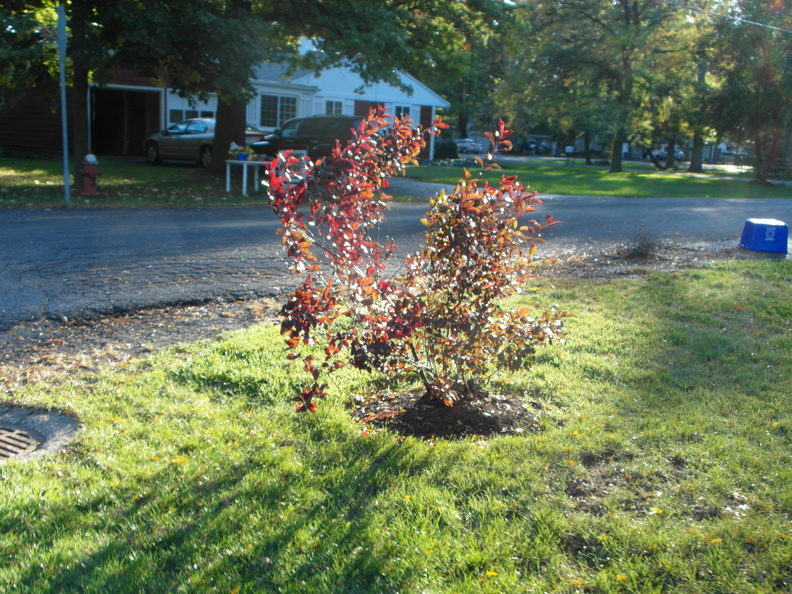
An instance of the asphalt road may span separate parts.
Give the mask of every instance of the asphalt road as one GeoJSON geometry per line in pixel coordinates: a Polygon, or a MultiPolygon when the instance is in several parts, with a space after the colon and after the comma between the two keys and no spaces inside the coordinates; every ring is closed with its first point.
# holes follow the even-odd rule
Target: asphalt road
{"type": "MultiPolygon", "coordinates": [[[[0,332],[5,332],[22,320],[44,317],[80,317],[176,303],[191,303],[217,299],[236,300],[276,294],[297,281],[287,275],[276,230],[278,221],[266,207],[221,207],[187,209],[0,211],[0,332]]],[[[773,218],[792,223],[792,188],[789,200],[636,199],[545,196],[539,216],[550,213],[563,224],[550,230],[538,256],[610,253],[646,232],[659,242],[689,246],[717,243],[737,244],[746,218],[773,218]]],[[[400,255],[416,250],[423,238],[422,218],[426,203],[394,204],[385,230],[400,246],[400,255]]],[[[397,179],[391,188],[392,194],[425,193],[426,186],[397,179]]]]}

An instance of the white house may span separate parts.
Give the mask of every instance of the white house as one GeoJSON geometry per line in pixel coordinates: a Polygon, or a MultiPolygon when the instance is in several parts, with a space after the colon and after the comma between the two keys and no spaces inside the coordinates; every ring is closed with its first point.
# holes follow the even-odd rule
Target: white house
{"type": "MultiPolygon", "coordinates": [[[[401,80],[414,91],[410,94],[397,86],[384,83],[364,84],[362,78],[347,67],[336,67],[315,75],[311,72],[301,71],[286,77],[286,66],[267,64],[256,69],[251,81],[256,93],[247,106],[247,123],[268,132],[292,117],[331,113],[366,115],[371,105],[384,104],[392,115],[409,114],[413,120],[425,126],[432,124],[436,109],[449,107],[448,102],[410,75],[400,72],[401,80]]],[[[175,122],[194,117],[215,117],[218,102],[213,96],[204,102],[195,102],[178,96],[175,91],[158,87],[149,79],[128,70],[116,70],[110,85],[92,85],[86,98],[90,108],[89,133],[92,151],[103,156],[143,155],[145,138],[175,122]]],[[[61,150],[60,114],[52,111],[49,99],[34,91],[24,100],[0,109],[0,147],[25,148],[56,152],[61,150]]]]}
{"type": "MultiPolygon", "coordinates": [[[[255,69],[251,83],[255,90],[255,95],[247,105],[246,123],[269,133],[287,120],[296,117],[321,114],[366,115],[371,106],[383,104],[391,115],[408,115],[416,122],[428,127],[433,122],[437,108],[449,108],[449,103],[409,74],[399,73],[401,80],[412,92],[387,83],[365,84],[362,78],[348,68],[336,67],[317,74],[307,71],[300,71],[286,78],[287,66],[276,64],[265,64],[255,69]]],[[[159,89],[161,119],[156,129],[192,117],[214,117],[217,105],[216,98],[211,97],[205,102],[191,102],[166,89],[159,89]]]]}

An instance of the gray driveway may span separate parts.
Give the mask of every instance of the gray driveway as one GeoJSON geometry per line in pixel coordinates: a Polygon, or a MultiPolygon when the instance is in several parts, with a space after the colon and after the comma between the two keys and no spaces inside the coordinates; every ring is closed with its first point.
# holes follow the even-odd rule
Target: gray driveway
{"type": "MultiPolygon", "coordinates": [[[[0,332],[6,331],[19,321],[42,317],[75,317],[183,302],[187,303],[218,299],[243,299],[274,294],[296,280],[287,276],[280,254],[276,218],[264,206],[181,209],[0,211],[0,332]]],[[[660,242],[696,247],[714,243],[737,245],[746,218],[774,218],[792,223],[792,200],[635,199],[546,196],[539,216],[551,213],[564,224],[551,229],[538,256],[609,253],[630,242],[639,234],[649,233],[660,242]]],[[[400,256],[418,248],[424,231],[419,221],[428,206],[423,202],[394,204],[385,230],[400,245],[400,256]]],[[[426,194],[426,186],[395,179],[390,191],[394,194],[426,194]]]]}

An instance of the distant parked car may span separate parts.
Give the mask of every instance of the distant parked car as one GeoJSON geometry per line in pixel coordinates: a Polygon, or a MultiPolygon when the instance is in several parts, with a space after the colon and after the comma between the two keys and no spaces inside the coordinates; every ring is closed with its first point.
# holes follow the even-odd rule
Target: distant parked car
{"type": "MultiPolygon", "coordinates": [[[[215,127],[215,120],[210,118],[196,118],[175,123],[160,132],[150,136],[145,142],[145,155],[150,163],[158,164],[165,160],[194,161],[205,168],[211,164],[215,127]]],[[[265,135],[264,131],[247,124],[245,134],[246,144],[251,144],[262,139],[265,135]]]]}
{"type": "Polygon", "coordinates": [[[207,118],[196,118],[182,121],[172,124],[158,133],[154,134],[147,139],[145,145],[145,153],[147,160],[151,163],[159,164],[164,160],[171,160],[194,161],[204,167],[208,167],[211,162],[212,154],[212,145],[214,138],[215,120],[207,118]]]}
{"type": "Polygon", "coordinates": [[[267,134],[267,133],[253,125],[246,125],[245,138],[245,142],[247,146],[251,145],[255,142],[263,140],[267,134]]]}
{"type": "Polygon", "coordinates": [[[260,141],[254,143],[250,146],[256,154],[263,155],[267,157],[275,157],[279,152],[287,150],[304,151],[312,159],[328,156],[338,141],[343,145],[353,138],[353,130],[357,128],[363,118],[359,116],[341,115],[318,115],[294,118],[287,121],[280,127],[260,141]]]}
{"type": "MultiPolygon", "coordinates": [[[[674,159],[677,161],[686,161],[686,156],[683,150],[679,149],[674,151],[674,159]]],[[[667,151],[661,151],[656,153],[655,152],[655,157],[659,160],[666,160],[668,156],[667,151]]]]}
{"type": "Polygon", "coordinates": [[[476,154],[482,152],[483,148],[480,144],[470,139],[464,138],[466,139],[459,139],[455,141],[457,145],[459,154],[463,154],[473,153],[476,154]]]}
{"type": "Polygon", "coordinates": [[[530,155],[542,155],[550,151],[545,147],[538,141],[534,139],[530,139],[528,140],[524,140],[518,143],[517,147],[523,154],[530,155]]]}

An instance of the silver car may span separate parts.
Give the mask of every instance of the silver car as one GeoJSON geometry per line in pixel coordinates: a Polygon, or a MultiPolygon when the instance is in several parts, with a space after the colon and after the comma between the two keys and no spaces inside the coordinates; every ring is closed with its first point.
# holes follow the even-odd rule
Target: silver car
{"type": "MultiPolygon", "coordinates": [[[[165,160],[171,160],[194,161],[204,167],[208,167],[212,158],[215,127],[215,120],[210,118],[194,118],[175,123],[160,132],[149,137],[145,144],[145,155],[150,163],[158,164],[165,160]]],[[[247,146],[264,138],[265,132],[247,123],[245,131],[245,142],[247,146]]]]}
{"type": "Polygon", "coordinates": [[[459,139],[454,141],[457,145],[459,154],[460,152],[462,154],[471,153],[477,154],[483,151],[481,144],[477,143],[471,139],[464,138],[466,139],[459,139]]]}
{"type": "Polygon", "coordinates": [[[212,145],[214,138],[215,120],[207,118],[196,118],[175,123],[148,138],[145,144],[145,153],[147,160],[151,163],[158,164],[165,160],[194,161],[205,168],[210,165],[212,157],[212,145]]]}

